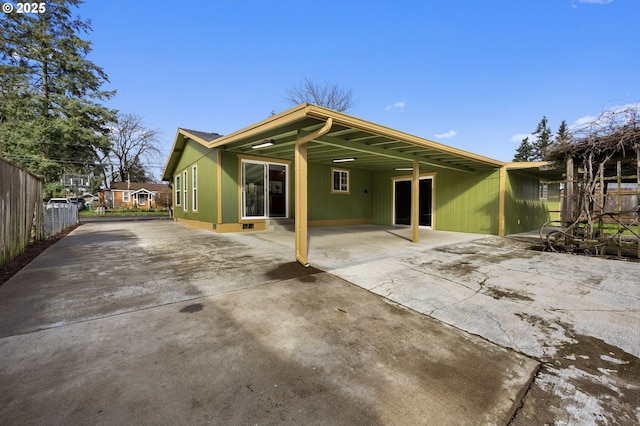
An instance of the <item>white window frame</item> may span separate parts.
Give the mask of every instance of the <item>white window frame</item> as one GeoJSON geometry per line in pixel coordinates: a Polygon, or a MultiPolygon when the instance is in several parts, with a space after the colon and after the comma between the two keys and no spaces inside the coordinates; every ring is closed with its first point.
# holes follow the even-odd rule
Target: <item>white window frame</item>
{"type": "Polygon", "coordinates": [[[350,194],[350,171],[347,169],[331,168],[331,193],[342,194],[350,194]],[[335,178],[337,172],[340,176],[339,181],[339,186],[340,187],[336,188],[335,183],[335,178]],[[346,176],[346,181],[344,184],[342,181],[342,175],[346,176]]]}
{"type": "Polygon", "coordinates": [[[270,182],[268,178],[269,165],[285,166],[285,179],[286,179],[284,192],[285,202],[285,216],[281,217],[277,217],[280,219],[289,217],[289,180],[289,164],[282,162],[263,160],[258,160],[245,158],[241,158],[240,165],[240,210],[242,220],[267,219],[269,218],[268,198],[269,184],[270,182]],[[264,196],[265,204],[265,215],[259,216],[246,216],[246,211],[244,187],[244,164],[246,163],[259,164],[263,166],[264,174],[264,186],[265,192],[264,196]]]}
{"type": "Polygon", "coordinates": [[[539,182],[539,192],[538,197],[539,201],[548,201],[548,183],[546,182],[541,182],[543,181],[539,182]]]}
{"type": "Polygon", "coordinates": [[[186,170],[183,173],[183,209],[184,211],[188,211],[188,188],[187,190],[188,174],[186,170]]]}
{"type": "Polygon", "coordinates": [[[192,166],[192,211],[197,211],[197,165],[192,166]]]}
{"type": "Polygon", "coordinates": [[[175,182],[175,205],[180,207],[181,203],[181,177],[180,175],[176,175],[174,180],[175,182]]]}
{"type": "Polygon", "coordinates": [[[125,190],[127,191],[123,191],[123,203],[130,203],[131,199],[131,194],[129,190],[125,190]]]}

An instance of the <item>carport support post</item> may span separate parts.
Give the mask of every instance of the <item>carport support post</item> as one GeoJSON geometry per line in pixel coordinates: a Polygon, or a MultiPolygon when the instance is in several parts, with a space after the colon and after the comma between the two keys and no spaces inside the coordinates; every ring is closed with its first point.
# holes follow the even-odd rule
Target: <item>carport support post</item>
{"type": "Polygon", "coordinates": [[[295,146],[295,156],[294,158],[295,166],[295,252],[296,260],[307,268],[309,266],[308,259],[308,236],[307,229],[308,225],[307,184],[308,180],[307,165],[307,143],[329,132],[333,123],[333,118],[328,118],[323,127],[305,136],[301,136],[301,131],[298,131],[297,140],[295,146]]]}
{"type": "Polygon", "coordinates": [[[308,253],[307,234],[308,221],[307,214],[307,186],[308,181],[307,164],[307,147],[306,143],[300,144],[300,137],[298,134],[298,141],[295,145],[295,239],[295,252],[296,260],[303,265],[308,266],[307,253],[308,253]]]}
{"type": "Polygon", "coordinates": [[[413,161],[412,191],[411,215],[412,233],[412,243],[418,243],[419,241],[419,186],[420,176],[419,161],[413,161]]]}

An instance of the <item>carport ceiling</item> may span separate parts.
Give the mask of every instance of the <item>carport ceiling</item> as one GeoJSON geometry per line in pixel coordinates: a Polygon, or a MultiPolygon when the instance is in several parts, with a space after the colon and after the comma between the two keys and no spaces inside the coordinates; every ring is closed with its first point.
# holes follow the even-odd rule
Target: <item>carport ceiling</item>
{"type": "Polygon", "coordinates": [[[304,104],[245,129],[209,142],[209,147],[245,154],[293,160],[294,148],[299,130],[302,135],[310,133],[322,127],[328,118],[332,118],[334,123],[330,132],[308,143],[308,161],[329,164],[345,164],[334,163],[333,159],[356,158],[347,166],[373,170],[385,170],[411,167],[413,161],[418,161],[423,169],[439,167],[469,172],[479,169],[495,168],[504,165],[499,161],[477,155],[371,123],[324,108],[304,104]],[[254,147],[266,141],[273,142],[273,145],[258,148],[254,147]]]}

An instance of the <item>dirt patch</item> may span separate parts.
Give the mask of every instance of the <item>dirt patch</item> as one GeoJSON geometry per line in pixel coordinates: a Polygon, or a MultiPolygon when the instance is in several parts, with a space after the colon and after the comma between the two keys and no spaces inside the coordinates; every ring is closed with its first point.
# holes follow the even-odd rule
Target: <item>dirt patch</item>
{"type": "Polygon", "coordinates": [[[29,245],[24,252],[19,255],[1,267],[0,268],[0,285],[2,285],[38,256],[45,250],[82,224],[79,223],[45,240],[29,245]]]}
{"type": "Polygon", "coordinates": [[[297,262],[288,262],[284,263],[281,263],[270,269],[265,273],[268,278],[272,280],[286,280],[294,278],[305,278],[304,282],[312,282],[314,281],[311,276],[323,272],[318,269],[311,267],[306,267],[297,262]]]}
{"type": "Polygon", "coordinates": [[[489,287],[482,293],[489,296],[497,300],[504,298],[515,300],[526,301],[534,301],[534,299],[526,294],[496,287],[489,287]]]}

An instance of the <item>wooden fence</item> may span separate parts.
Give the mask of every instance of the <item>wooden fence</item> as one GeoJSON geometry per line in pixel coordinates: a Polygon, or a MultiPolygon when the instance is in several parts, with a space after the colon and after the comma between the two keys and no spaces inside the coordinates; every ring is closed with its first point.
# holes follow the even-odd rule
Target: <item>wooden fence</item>
{"type": "Polygon", "coordinates": [[[13,165],[0,158],[0,267],[24,251],[30,243],[44,240],[43,185],[41,180],[28,172],[13,165]]]}

